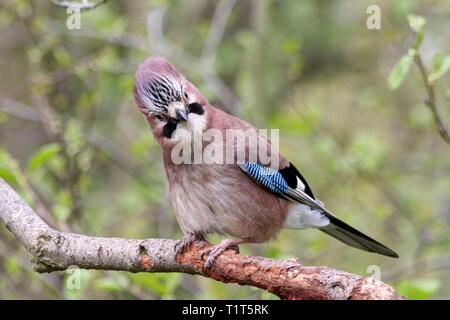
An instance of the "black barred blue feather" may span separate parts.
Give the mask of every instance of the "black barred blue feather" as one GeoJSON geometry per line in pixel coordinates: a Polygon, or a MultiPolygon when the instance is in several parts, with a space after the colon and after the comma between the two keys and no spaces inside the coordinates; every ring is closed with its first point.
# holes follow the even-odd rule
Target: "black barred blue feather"
{"type": "Polygon", "coordinates": [[[278,171],[268,167],[262,165],[257,163],[252,163],[246,162],[241,165],[241,167],[244,171],[257,182],[265,187],[272,192],[283,195],[288,191],[288,185],[286,181],[283,177],[278,171]]]}
{"type": "Polygon", "coordinates": [[[323,206],[315,200],[311,190],[305,180],[291,164],[287,167],[281,170],[276,170],[257,163],[244,162],[239,167],[258,183],[260,184],[270,191],[284,198],[294,201],[309,205],[313,208],[323,209],[323,206]]]}

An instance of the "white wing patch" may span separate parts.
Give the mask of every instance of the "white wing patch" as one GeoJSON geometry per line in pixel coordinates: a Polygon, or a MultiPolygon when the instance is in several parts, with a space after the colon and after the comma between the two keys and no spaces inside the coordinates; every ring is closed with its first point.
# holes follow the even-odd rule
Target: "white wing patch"
{"type": "Polygon", "coordinates": [[[327,226],[330,222],[328,218],[322,212],[320,209],[314,209],[307,205],[301,204],[292,204],[288,212],[284,225],[285,228],[292,229],[318,228],[327,226]]]}
{"type": "Polygon", "coordinates": [[[298,176],[297,178],[297,185],[296,189],[300,189],[301,191],[305,191],[306,186],[305,185],[298,176]]]}

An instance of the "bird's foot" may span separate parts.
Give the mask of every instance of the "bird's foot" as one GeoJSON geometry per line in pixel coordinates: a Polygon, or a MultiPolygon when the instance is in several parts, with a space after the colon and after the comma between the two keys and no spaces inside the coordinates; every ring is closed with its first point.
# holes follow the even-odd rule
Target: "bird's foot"
{"type": "Polygon", "coordinates": [[[208,257],[204,265],[205,272],[211,269],[216,260],[221,254],[230,249],[234,250],[237,254],[239,253],[239,249],[238,244],[245,242],[244,240],[240,239],[223,239],[219,244],[214,246],[209,253],[208,257]]]}
{"type": "Polygon", "coordinates": [[[193,244],[198,241],[206,241],[204,237],[202,235],[196,234],[188,234],[178,241],[174,248],[176,255],[182,254],[183,253],[193,244]]]}

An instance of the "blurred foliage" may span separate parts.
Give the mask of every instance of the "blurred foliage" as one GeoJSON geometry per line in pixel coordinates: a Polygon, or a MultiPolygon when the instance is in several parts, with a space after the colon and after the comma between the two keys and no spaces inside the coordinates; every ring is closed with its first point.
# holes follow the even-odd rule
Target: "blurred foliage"
{"type": "MultiPolygon", "coordinates": [[[[209,0],[111,1],[81,15],[81,30],[66,29],[67,11],[46,1],[0,0],[0,68],[4,80],[0,84],[0,175],[21,192],[25,199],[57,227],[91,235],[138,238],[151,237],[176,238],[182,236],[168,201],[165,179],[160,160],[160,151],[144,121],[135,108],[132,93],[134,70],[148,55],[165,55],[205,93],[212,103],[261,127],[280,128],[280,149],[303,173],[320,199],[340,217],[396,250],[402,258],[394,260],[352,249],[314,230],[282,231],[275,240],[263,245],[243,245],[242,252],[277,258],[297,257],[304,263],[326,265],[367,276],[368,266],[380,266],[382,280],[393,284],[402,294],[411,299],[450,298],[450,149],[436,134],[432,116],[422,103],[425,91],[419,75],[410,71],[412,59],[408,48],[420,48],[435,88],[443,118],[449,124],[450,8],[448,0],[420,0],[380,1],[382,30],[368,30],[366,9],[372,1],[260,0],[236,1],[226,21],[224,32],[210,54],[205,54],[205,40],[221,12],[215,15],[218,2],[209,0]],[[164,37],[155,37],[163,8],[164,37]],[[408,24],[417,32],[413,37],[408,24]]],[[[42,275],[33,272],[27,254],[3,225],[0,229],[0,298],[117,299],[233,298],[274,299],[272,295],[259,290],[181,274],[152,274],[78,270],[42,275]]]]}

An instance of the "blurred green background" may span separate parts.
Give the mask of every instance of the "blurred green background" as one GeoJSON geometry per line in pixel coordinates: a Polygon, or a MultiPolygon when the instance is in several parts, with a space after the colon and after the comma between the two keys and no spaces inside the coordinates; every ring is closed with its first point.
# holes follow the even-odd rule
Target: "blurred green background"
{"type": "MultiPolygon", "coordinates": [[[[420,50],[429,70],[435,53],[450,53],[450,1],[315,1],[278,0],[111,1],[81,15],[81,30],[68,30],[66,9],[46,1],[0,0],[0,174],[48,221],[60,229],[98,236],[178,238],[182,236],[169,204],[159,148],[134,104],[132,93],[134,73],[139,63],[150,55],[165,56],[206,94],[211,103],[260,127],[280,129],[280,149],[304,174],[318,197],[338,216],[397,251],[401,259],[395,260],[353,249],[315,230],[282,231],[275,240],[263,245],[242,245],[241,252],[276,258],[297,257],[305,265],[324,265],[363,275],[375,273],[409,299],[450,299],[450,147],[437,134],[431,114],[424,105],[425,89],[414,64],[397,91],[388,90],[387,79],[394,66],[414,41],[406,19],[410,13],[426,17],[425,39],[420,50]],[[366,28],[367,7],[376,3],[381,9],[381,31],[366,28]]],[[[261,290],[182,274],[136,274],[108,271],[82,271],[79,289],[69,285],[73,273],[65,272],[40,275],[32,271],[27,253],[2,224],[0,230],[0,299],[107,299],[137,299],[224,298],[277,299],[261,290]]],[[[442,118],[450,125],[449,75],[440,78],[435,87],[442,118]]]]}

